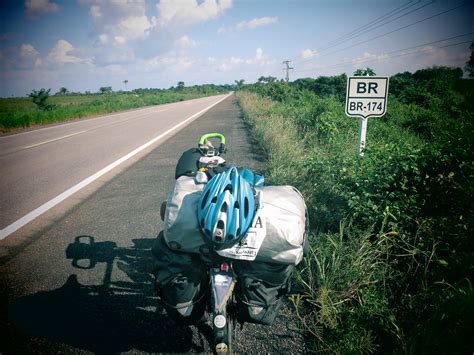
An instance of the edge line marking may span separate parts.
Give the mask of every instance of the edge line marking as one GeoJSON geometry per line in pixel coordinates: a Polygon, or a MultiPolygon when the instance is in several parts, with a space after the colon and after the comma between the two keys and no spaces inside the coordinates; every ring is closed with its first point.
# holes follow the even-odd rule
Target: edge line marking
{"type": "Polygon", "coordinates": [[[38,217],[57,205],[83,188],[87,186],[115,168],[158,141],[178,128],[190,122],[221,102],[229,97],[233,93],[231,92],[216,102],[196,113],[190,116],[178,124],[139,147],[92,175],[73,186],[54,198],[45,203],[11,224],[0,230],[0,240],[4,239],[38,217]]]}
{"type": "Polygon", "coordinates": [[[71,137],[87,132],[88,132],[88,130],[84,130],[82,131],[76,132],[68,135],[56,138],[46,141],[23,147],[22,150],[33,148],[39,146],[57,141],[71,137]]]}

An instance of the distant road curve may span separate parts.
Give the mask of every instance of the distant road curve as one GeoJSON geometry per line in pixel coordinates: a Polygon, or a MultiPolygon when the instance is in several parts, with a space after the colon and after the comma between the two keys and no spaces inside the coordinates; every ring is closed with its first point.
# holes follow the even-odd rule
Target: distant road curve
{"type": "Polygon", "coordinates": [[[118,113],[38,129],[0,137],[0,241],[64,200],[118,166],[152,145],[163,141],[168,135],[181,129],[208,110],[227,98],[231,94],[215,96],[118,113]]]}

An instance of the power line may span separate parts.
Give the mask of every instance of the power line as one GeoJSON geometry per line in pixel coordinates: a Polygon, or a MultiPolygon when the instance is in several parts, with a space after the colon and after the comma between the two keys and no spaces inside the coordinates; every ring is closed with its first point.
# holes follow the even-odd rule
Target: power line
{"type": "MultiPolygon", "coordinates": [[[[396,58],[408,56],[412,54],[418,53],[422,53],[419,51],[415,51],[413,52],[405,53],[401,53],[397,55],[392,56],[385,58],[379,58],[369,59],[362,62],[360,63],[367,63],[379,60],[383,61],[386,60],[390,60],[396,58]]],[[[440,46],[434,47],[439,49],[444,48],[455,46],[468,43],[472,43],[472,40],[468,40],[470,41],[465,41],[452,44],[444,45],[445,46],[440,46]]],[[[333,65],[326,68],[334,68],[348,64],[346,63],[343,64],[333,65]]]]}
{"type": "Polygon", "coordinates": [[[379,26],[372,27],[363,31],[344,40],[325,48],[326,49],[328,49],[337,46],[354,38],[356,38],[364,34],[386,25],[390,23],[408,15],[421,9],[434,3],[434,1],[425,4],[399,16],[388,21],[378,25],[379,26]]]}
{"type": "MultiPolygon", "coordinates": [[[[405,10],[421,2],[421,0],[419,0],[412,4],[413,0],[408,1],[410,2],[404,4],[365,24],[337,38],[322,45],[320,50],[324,50],[332,47],[337,45],[336,43],[342,40],[344,40],[340,43],[347,41],[345,40],[348,36],[352,38],[357,37],[356,33],[363,31],[366,32],[370,32],[367,28],[372,26],[393,16],[400,12],[405,10]]],[[[291,59],[292,61],[303,62],[310,59],[306,59],[300,60],[299,55],[291,59]]]]}
{"type": "Polygon", "coordinates": [[[340,52],[350,48],[352,48],[361,44],[363,44],[379,38],[407,28],[428,20],[432,19],[460,8],[466,5],[469,2],[465,2],[465,3],[447,10],[440,12],[436,14],[414,22],[410,24],[406,25],[385,33],[371,38],[357,43],[347,47],[331,52],[323,54],[324,55],[328,55],[340,52]]]}
{"type": "Polygon", "coordinates": [[[343,40],[345,43],[347,37],[351,38],[361,33],[359,32],[364,32],[370,28],[378,23],[382,22],[386,20],[400,12],[405,10],[415,5],[420,2],[420,0],[412,4],[410,4],[414,1],[410,1],[399,7],[389,12],[354,30],[349,32],[334,40],[329,42],[322,46],[321,46],[320,50],[324,50],[331,47],[336,46],[339,41],[343,40]]]}
{"type": "MultiPolygon", "coordinates": [[[[386,53],[384,54],[391,57],[381,58],[375,58],[366,60],[361,62],[361,64],[371,62],[378,60],[389,60],[395,58],[406,56],[419,52],[419,51],[404,53],[405,51],[422,47],[429,45],[446,41],[474,34],[474,32],[464,34],[455,36],[439,40],[425,43],[415,46],[404,48],[386,53]],[[398,55],[390,55],[391,54],[401,53],[398,55]]],[[[354,63],[353,59],[349,61],[345,61],[331,65],[317,68],[313,68],[300,70],[297,69],[296,72],[306,72],[313,71],[317,69],[327,69],[334,68],[354,63]]],[[[441,46],[434,47],[439,49],[469,43],[470,43],[474,40],[470,39],[472,40],[464,41],[452,44],[448,44],[441,46]]]]}
{"type": "MultiPolygon", "coordinates": [[[[360,63],[361,64],[369,63],[375,61],[381,61],[390,60],[396,58],[408,56],[412,54],[419,53],[421,52],[419,51],[412,51],[414,52],[402,53],[388,57],[382,58],[374,58],[365,60],[360,63]]],[[[344,61],[346,62],[341,62],[333,65],[325,66],[317,68],[301,70],[297,71],[298,72],[306,72],[313,71],[316,69],[320,70],[323,69],[330,69],[340,67],[342,67],[348,64],[352,64],[355,62],[351,61],[344,61]]],[[[470,41],[465,41],[452,44],[441,46],[434,47],[439,49],[448,47],[455,46],[468,43],[472,43],[473,40],[468,40],[470,41]]]]}

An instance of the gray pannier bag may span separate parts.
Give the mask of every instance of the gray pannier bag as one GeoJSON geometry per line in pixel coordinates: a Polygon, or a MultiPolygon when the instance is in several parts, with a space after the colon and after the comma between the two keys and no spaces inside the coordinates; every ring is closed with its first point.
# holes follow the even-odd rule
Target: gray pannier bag
{"type": "Polygon", "coordinates": [[[178,251],[182,251],[192,253],[200,253],[202,248],[206,246],[202,237],[197,217],[197,205],[202,191],[205,185],[196,183],[194,177],[181,176],[176,181],[174,186],[168,195],[165,214],[164,227],[164,238],[169,248],[178,251]]]}
{"type": "Polygon", "coordinates": [[[307,209],[302,195],[297,189],[291,186],[267,186],[257,189],[263,191],[263,207],[262,211],[266,221],[266,234],[261,247],[257,256],[256,261],[297,265],[302,259],[304,255],[304,249],[307,236],[307,209]]]}
{"type": "Polygon", "coordinates": [[[160,233],[154,242],[152,248],[152,252],[155,257],[155,266],[153,272],[155,276],[155,287],[159,298],[167,313],[177,324],[184,325],[194,324],[201,319],[204,313],[206,302],[205,298],[207,281],[205,267],[197,254],[177,252],[169,249],[164,241],[162,233],[160,233]]]}
{"type": "Polygon", "coordinates": [[[295,266],[272,263],[268,263],[243,261],[234,261],[233,266],[238,278],[236,286],[235,294],[238,301],[238,321],[241,323],[247,322],[267,325],[271,325],[274,321],[282,304],[282,299],[290,292],[291,278],[295,266]]]}
{"type": "MultiPolygon", "coordinates": [[[[260,193],[261,199],[260,214],[265,223],[266,233],[256,256],[255,261],[296,265],[303,259],[307,218],[306,207],[303,197],[296,188],[289,186],[266,186],[256,188],[257,193],[260,193]]],[[[173,250],[207,255],[209,250],[202,237],[196,213],[198,201],[204,185],[196,183],[193,177],[183,176],[177,179],[173,188],[168,196],[165,214],[164,237],[167,245],[173,250]]],[[[246,244],[244,239],[242,244],[246,244]]]]}

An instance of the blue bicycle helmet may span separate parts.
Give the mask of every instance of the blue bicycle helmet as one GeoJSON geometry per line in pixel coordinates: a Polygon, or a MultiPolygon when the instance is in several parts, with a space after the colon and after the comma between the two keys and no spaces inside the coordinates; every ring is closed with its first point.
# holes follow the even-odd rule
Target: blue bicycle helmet
{"type": "Polygon", "coordinates": [[[201,195],[197,209],[198,220],[206,242],[214,246],[216,250],[228,248],[240,241],[247,231],[251,224],[256,210],[253,190],[248,181],[241,175],[236,167],[230,167],[229,169],[216,175],[208,182],[201,195]]]}

